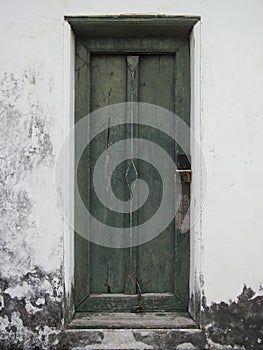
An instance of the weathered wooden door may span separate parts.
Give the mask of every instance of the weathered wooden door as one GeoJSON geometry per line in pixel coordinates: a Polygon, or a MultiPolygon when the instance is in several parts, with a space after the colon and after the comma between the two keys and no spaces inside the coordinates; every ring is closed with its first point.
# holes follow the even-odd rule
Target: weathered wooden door
{"type": "MultiPolygon", "coordinates": [[[[188,304],[189,248],[189,233],[182,233],[176,228],[174,219],[163,232],[151,241],[136,247],[118,249],[105,247],[87,241],[76,233],[75,238],[75,297],[76,311],[155,311],[159,310],[172,311],[186,311],[188,304]]],[[[144,38],[124,39],[115,39],[82,39],[77,42],[76,51],[76,122],[88,113],[112,104],[126,102],[141,102],[158,105],[176,113],[189,124],[190,99],[189,64],[189,39],[167,38],[144,38]]],[[[78,186],[92,215],[112,226],[135,227],[134,220],[138,224],[147,220],[156,210],[162,194],[162,188],[158,173],[148,164],[137,159],[128,159],[119,165],[109,182],[119,199],[126,200],[131,196],[131,183],[136,177],[143,178],[148,184],[149,188],[154,188],[143,209],[132,215],[132,224],[130,213],[113,215],[98,202],[91,180],[91,174],[99,155],[111,144],[125,137],[131,137],[131,123],[123,126],[113,127],[102,133],[91,143],[84,162],[79,167],[78,186]]],[[[177,155],[181,152],[170,139],[156,130],[152,130],[146,126],[134,125],[132,131],[135,136],[151,139],[165,149],[176,162],[177,155]]],[[[171,189],[171,206],[175,207],[174,189],[171,189]]],[[[77,215],[78,209],[76,206],[76,218],[82,220],[77,215]]],[[[169,128],[175,128],[172,123],[169,128]]]]}

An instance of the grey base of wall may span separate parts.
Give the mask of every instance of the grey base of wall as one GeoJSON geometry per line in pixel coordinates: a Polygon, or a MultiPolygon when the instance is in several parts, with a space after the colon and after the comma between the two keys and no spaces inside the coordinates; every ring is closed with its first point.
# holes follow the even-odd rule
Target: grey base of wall
{"type": "Polygon", "coordinates": [[[196,329],[135,329],[94,329],[84,330],[77,329],[73,330],[68,330],[57,335],[49,345],[45,344],[43,347],[27,345],[13,345],[1,344],[1,350],[70,350],[150,350],[214,350],[252,350],[247,348],[234,346],[224,345],[214,343],[206,337],[204,330],[196,329]]]}
{"type": "Polygon", "coordinates": [[[124,319],[119,313],[119,320],[116,314],[111,317],[111,321],[116,324],[109,327],[109,320],[102,315],[94,316],[89,326],[94,328],[85,329],[84,321],[89,323],[91,320],[85,316],[81,318],[75,318],[68,326],[67,330],[62,331],[63,319],[62,313],[63,303],[54,299],[59,296],[56,289],[50,294],[45,294],[45,303],[38,305],[37,301],[43,290],[38,288],[42,280],[52,283],[53,275],[43,274],[39,269],[33,273],[28,274],[24,280],[30,285],[35,286],[35,294],[30,299],[13,297],[9,294],[7,281],[0,281],[0,291],[5,290],[0,297],[0,350],[7,350],[104,350],[139,350],[143,349],[170,350],[263,350],[263,296],[261,292],[257,294],[250,288],[245,287],[235,301],[216,303],[208,306],[203,298],[203,308],[201,316],[202,329],[198,329],[195,322],[183,315],[174,320],[172,315],[166,318],[158,313],[154,319],[154,314],[147,314],[143,317],[145,325],[134,319],[141,316],[134,314],[127,314],[124,319]],[[173,323],[173,327],[164,327],[160,318],[173,323]],[[36,313],[30,313],[31,309],[27,307],[32,304],[36,313]],[[137,326],[129,329],[128,321],[137,326]],[[69,329],[70,325],[75,329],[69,329]]]}
{"type": "Polygon", "coordinates": [[[244,286],[242,293],[234,301],[215,303],[207,307],[204,297],[202,304],[203,304],[202,319],[201,323],[206,332],[207,338],[212,342],[216,344],[228,344],[217,348],[224,350],[227,349],[232,349],[263,350],[263,298],[262,291],[257,294],[250,288],[244,286]]]}
{"type": "Polygon", "coordinates": [[[206,339],[204,331],[197,329],[146,329],[118,329],[113,330],[106,329],[102,330],[70,330],[66,332],[64,340],[70,349],[79,350],[83,349],[88,350],[116,349],[121,350],[163,349],[166,350],[202,350],[206,348],[206,339]]]}

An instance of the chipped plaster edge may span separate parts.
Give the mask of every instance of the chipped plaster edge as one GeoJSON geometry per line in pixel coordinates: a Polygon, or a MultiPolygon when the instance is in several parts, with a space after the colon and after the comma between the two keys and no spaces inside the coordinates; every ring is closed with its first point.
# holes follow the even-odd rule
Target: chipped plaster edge
{"type": "MultiPolygon", "coordinates": [[[[75,82],[74,77],[75,49],[75,36],[69,23],[65,19],[64,24],[64,31],[63,35],[64,39],[64,44],[63,48],[64,52],[64,63],[63,61],[64,69],[64,104],[63,108],[64,130],[64,137],[66,136],[74,125],[74,98],[75,88],[74,90],[75,82]]],[[[66,326],[69,320],[73,317],[74,309],[73,299],[74,281],[74,231],[72,227],[70,227],[65,217],[63,223],[64,239],[63,255],[64,277],[64,287],[65,293],[64,304],[64,321],[66,326]]],[[[74,207],[73,203],[74,193],[74,139],[72,144],[65,157],[65,161],[66,177],[65,174],[61,177],[64,181],[60,184],[64,187],[63,193],[67,193],[67,197],[63,199],[63,212],[67,214],[67,217],[74,216],[74,207]]]]}
{"type": "MultiPolygon", "coordinates": [[[[194,141],[191,145],[193,180],[191,184],[191,190],[192,196],[190,212],[191,219],[190,240],[190,265],[189,288],[189,293],[190,297],[189,304],[189,311],[192,317],[200,324],[200,320],[202,287],[202,212],[201,203],[203,203],[204,192],[202,180],[202,168],[201,159],[197,159],[197,154],[194,148],[194,141]],[[193,222],[196,217],[197,219],[193,222]]],[[[201,19],[194,26],[190,35],[190,61],[191,83],[191,125],[195,137],[202,150],[202,105],[201,82],[201,19]]]]}

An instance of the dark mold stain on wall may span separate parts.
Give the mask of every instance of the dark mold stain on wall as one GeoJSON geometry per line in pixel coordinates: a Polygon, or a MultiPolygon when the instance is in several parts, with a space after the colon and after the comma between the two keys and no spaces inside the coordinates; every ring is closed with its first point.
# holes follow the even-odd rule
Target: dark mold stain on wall
{"type": "Polygon", "coordinates": [[[62,273],[60,265],[52,273],[45,271],[34,264],[34,246],[31,237],[38,237],[38,228],[31,215],[34,205],[25,185],[27,176],[37,168],[53,166],[54,160],[53,149],[47,126],[48,121],[50,118],[48,105],[41,103],[41,98],[37,96],[39,85],[43,80],[36,70],[26,71],[20,76],[5,73],[0,79],[0,230],[0,349],[51,349],[53,345],[57,343],[56,335],[62,325],[62,273]]]}
{"type": "Polygon", "coordinates": [[[153,347],[153,349],[159,349],[172,350],[176,349],[189,350],[204,350],[206,345],[206,340],[204,332],[194,332],[187,330],[182,331],[178,330],[167,330],[169,331],[161,330],[155,330],[151,332],[147,333],[136,330],[133,334],[136,341],[142,342],[153,347]]]}
{"type": "Polygon", "coordinates": [[[207,334],[207,338],[211,340],[215,343],[233,347],[237,346],[244,349],[251,350],[263,350],[263,296],[259,295],[257,296],[251,288],[244,286],[242,293],[237,297],[237,301],[232,301],[228,303],[223,302],[219,303],[214,303],[208,307],[204,298],[203,303],[202,322],[207,334]]]}
{"type": "Polygon", "coordinates": [[[62,325],[62,305],[61,301],[62,297],[61,276],[58,271],[57,277],[55,274],[48,274],[36,268],[33,272],[29,272],[21,278],[19,284],[12,281],[1,279],[1,291],[2,299],[1,304],[0,319],[2,324],[1,331],[2,331],[0,339],[1,349],[52,349],[58,342],[57,337],[62,325]],[[17,286],[23,289],[30,290],[27,296],[13,296],[11,284],[15,290],[17,286]]]}

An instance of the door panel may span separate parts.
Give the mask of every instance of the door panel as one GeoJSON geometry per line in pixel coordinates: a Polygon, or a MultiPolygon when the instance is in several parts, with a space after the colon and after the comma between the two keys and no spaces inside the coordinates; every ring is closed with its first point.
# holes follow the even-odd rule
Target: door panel
{"type": "MultiPolygon", "coordinates": [[[[137,271],[143,293],[150,293],[173,292],[174,284],[174,221],[158,237],[147,243],[137,247],[138,261],[137,271]]],[[[175,86],[174,79],[174,55],[140,55],[139,78],[139,102],[143,102],[147,103],[156,104],[171,111],[174,111],[175,96],[174,95],[175,86]]],[[[160,140],[160,133],[158,130],[144,131],[139,129],[139,137],[146,137],[157,142],[160,140]]],[[[159,193],[158,182],[149,174],[149,184],[153,186],[155,192],[154,202],[159,204],[159,193]]],[[[169,148],[169,153],[175,157],[174,143],[165,146],[169,148]]],[[[171,201],[170,206],[174,207],[175,196],[171,195],[171,201]]],[[[150,158],[155,156],[154,151],[149,148],[150,158]]],[[[147,173],[147,170],[142,167],[139,172],[147,173]]],[[[165,140],[162,140],[161,145],[163,148],[165,140]]],[[[174,124],[169,126],[174,129],[174,124]]],[[[174,193],[173,188],[170,193],[174,193]]]]}
{"type": "Polygon", "coordinates": [[[126,102],[126,71],[127,67],[126,62],[126,56],[122,55],[92,55],[91,58],[91,112],[97,109],[116,103],[126,102]]]}
{"type": "MultiPolygon", "coordinates": [[[[122,55],[91,55],[91,112],[103,107],[116,103],[126,102],[126,72],[127,68],[126,61],[126,56],[122,55]]],[[[123,293],[125,284],[125,255],[128,253],[123,249],[111,249],[90,243],[90,293],[123,293]]],[[[115,140],[116,133],[120,132],[119,127],[113,131],[102,133],[98,141],[93,143],[91,147],[91,156],[90,163],[95,165],[97,156],[103,153],[107,148],[109,144],[115,140]]],[[[96,212],[98,218],[104,217],[107,224],[114,224],[114,219],[104,207],[99,207],[93,197],[94,192],[91,192],[91,210],[96,212]]],[[[122,183],[118,180],[115,186],[119,191],[118,195],[123,198],[125,189],[122,183]]],[[[105,190],[109,184],[105,183],[105,190]]],[[[93,127],[91,122],[90,129],[93,127]]]]}
{"type": "Polygon", "coordinates": [[[143,102],[157,105],[167,109],[174,112],[175,94],[174,67],[174,55],[140,55],[139,78],[139,102],[143,102]]]}
{"type": "MultiPolygon", "coordinates": [[[[189,234],[181,234],[175,227],[174,219],[167,228],[153,240],[136,247],[121,249],[107,248],[86,241],[75,233],[75,274],[76,286],[79,290],[76,294],[77,311],[131,311],[138,303],[137,292],[142,293],[144,311],[164,310],[169,311],[187,310],[189,266],[189,234]]],[[[85,72],[88,81],[88,89],[85,89],[89,106],[86,110],[92,111],[115,103],[126,102],[142,102],[156,104],[169,110],[182,112],[185,120],[189,119],[189,59],[189,49],[188,40],[185,40],[182,50],[177,48],[177,52],[167,54],[141,54],[137,52],[118,54],[93,53],[86,48],[89,59],[89,70],[85,72]]],[[[130,195],[129,185],[135,178],[134,171],[154,189],[148,206],[134,214],[113,215],[109,209],[99,205],[90,178],[98,156],[111,144],[122,138],[136,137],[153,140],[168,152],[176,162],[176,155],[181,152],[167,136],[161,134],[158,130],[141,126],[131,126],[129,116],[127,116],[127,126],[111,128],[109,117],[109,129],[98,136],[96,142],[91,143],[84,167],[80,172],[80,188],[91,211],[109,225],[120,227],[129,227],[130,223],[140,223],[146,221],[158,207],[162,193],[161,185],[157,174],[144,162],[134,160],[132,168],[129,160],[131,156],[127,148],[127,161],[120,165],[117,172],[105,182],[105,188],[110,185],[117,196],[123,200],[128,199],[130,195]]],[[[175,208],[175,189],[171,189],[170,208],[175,208]]],[[[76,99],[76,114],[84,111],[78,105],[83,103],[83,99],[76,99]]],[[[150,148],[146,150],[151,157],[155,157],[154,150],[150,148]]],[[[77,84],[85,79],[77,73],[76,78],[77,84]]],[[[132,235],[136,234],[136,225],[131,228],[132,235]]],[[[143,44],[144,49],[147,44],[146,38],[143,44]]],[[[79,45],[79,52],[84,48],[79,45]]],[[[107,163],[104,169],[107,173],[107,163]]],[[[170,128],[175,129],[174,123],[170,128]]],[[[89,126],[92,131],[92,122],[89,126]]],[[[96,41],[96,47],[100,46],[96,41]]],[[[140,118],[140,110],[137,117],[140,118]]]]}
{"type": "Polygon", "coordinates": [[[91,291],[90,289],[91,294],[98,293],[123,293],[125,285],[125,262],[127,258],[125,249],[110,248],[104,247],[91,243],[90,253],[91,255],[91,281],[90,279],[91,291]]]}

